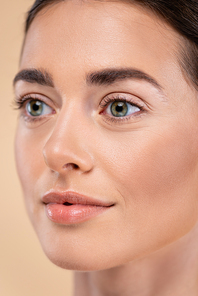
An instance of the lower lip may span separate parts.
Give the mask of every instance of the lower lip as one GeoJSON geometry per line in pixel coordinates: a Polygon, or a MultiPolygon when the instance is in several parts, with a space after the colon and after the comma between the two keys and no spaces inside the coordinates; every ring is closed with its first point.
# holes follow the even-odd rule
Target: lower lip
{"type": "Polygon", "coordinates": [[[59,224],[73,224],[77,223],[84,222],[98,215],[106,210],[110,208],[110,207],[99,206],[89,205],[84,205],[78,204],[67,206],[62,204],[50,203],[45,206],[46,213],[48,218],[52,221],[59,224]]]}

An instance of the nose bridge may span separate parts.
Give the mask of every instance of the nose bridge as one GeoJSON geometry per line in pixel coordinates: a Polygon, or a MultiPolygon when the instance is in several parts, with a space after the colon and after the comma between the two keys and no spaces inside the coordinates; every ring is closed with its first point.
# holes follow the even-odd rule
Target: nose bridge
{"type": "Polygon", "coordinates": [[[81,114],[76,109],[74,105],[71,104],[65,108],[62,108],[57,118],[54,128],[43,149],[43,153],[46,164],[54,171],[60,172],[68,168],[77,168],[83,172],[91,170],[93,161],[92,157],[88,148],[88,140],[87,136],[89,127],[85,117],[83,120],[83,116],[78,116],[81,114]]]}

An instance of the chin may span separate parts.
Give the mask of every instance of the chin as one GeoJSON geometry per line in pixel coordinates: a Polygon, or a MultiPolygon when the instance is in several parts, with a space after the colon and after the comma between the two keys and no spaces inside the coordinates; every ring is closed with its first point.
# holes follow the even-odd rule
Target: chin
{"type": "Polygon", "coordinates": [[[89,256],[83,254],[83,252],[77,256],[76,256],[74,251],[73,254],[69,253],[68,254],[66,250],[63,251],[59,249],[60,250],[45,249],[43,247],[43,250],[46,255],[51,262],[57,266],[66,270],[79,271],[85,272],[92,271],[104,270],[116,267],[115,263],[108,261],[107,263],[104,257],[103,260],[101,255],[100,259],[93,254],[89,256]]]}
{"type": "Polygon", "coordinates": [[[65,238],[45,232],[45,236],[43,233],[38,235],[43,250],[45,254],[52,263],[61,268],[69,270],[78,271],[91,271],[106,270],[114,267],[119,266],[127,262],[127,258],[121,258],[122,256],[115,255],[115,252],[111,252],[111,248],[107,247],[105,242],[103,249],[100,244],[94,243],[89,241],[89,239],[79,240],[78,239],[69,237],[65,233],[65,238]]]}

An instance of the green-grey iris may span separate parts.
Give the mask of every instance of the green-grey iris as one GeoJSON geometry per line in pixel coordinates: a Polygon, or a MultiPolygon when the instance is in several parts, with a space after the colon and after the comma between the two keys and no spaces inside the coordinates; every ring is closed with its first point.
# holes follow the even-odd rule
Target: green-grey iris
{"type": "Polygon", "coordinates": [[[127,103],[125,102],[119,101],[114,102],[112,103],[110,108],[111,110],[112,115],[116,117],[122,117],[127,115],[128,109],[127,103]]]}
{"type": "Polygon", "coordinates": [[[37,100],[33,100],[29,101],[27,105],[27,109],[28,113],[32,116],[38,116],[42,115],[43,109],[43,103],[41,101],[37,100]]]}

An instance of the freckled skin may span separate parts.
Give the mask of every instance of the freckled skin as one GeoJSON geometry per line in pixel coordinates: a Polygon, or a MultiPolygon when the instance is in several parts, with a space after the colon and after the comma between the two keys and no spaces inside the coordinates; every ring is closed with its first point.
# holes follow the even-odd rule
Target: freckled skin
{"type": "Polygon", "coordinates": [[[29,93],[38,93],[50,99],[50,106],[57,112],[38,123],[29,124],[20,116],[16,136],[16,161],[28,212],[45,253],[56,264],[65,268],[77,270],[103,270],[126,264],[135,259],[145,257],[185,236],[196,225],[198,214],[198,123],[198,108],[197,93],[184,77],[178,61],[178,57],[180,37],[175,31],[151,14],[139,8],[125,3],[99,2],[91,2],[81,3],[68,1],[43,10],[34,20],[27,35],[20,65],[20,70],[28,68],[45,68],[52,74],[55,87],[51,88],[19,81],[16,86],[16,93],[22,95],[29,93]],[[49,220],[45,214],[41,198],[44,193],[52,188],[59,188],[73,191],[116,204],[110,210],[88,221],[74,225],[58,225],[49,220]],[[123,123],[107,122],[105,114],[99,112],[99,104],[106,95],[115,92],[127,93],[139,98],[148,106],[142,116],[132,118],[123,123]],[[85,75],[90,72],[113,67],[132,67],[143,71],[156,79],[163,88],[164,97],[148,82],[137,80],[120,81],[110,86],[86,86],[85,75]]]}

